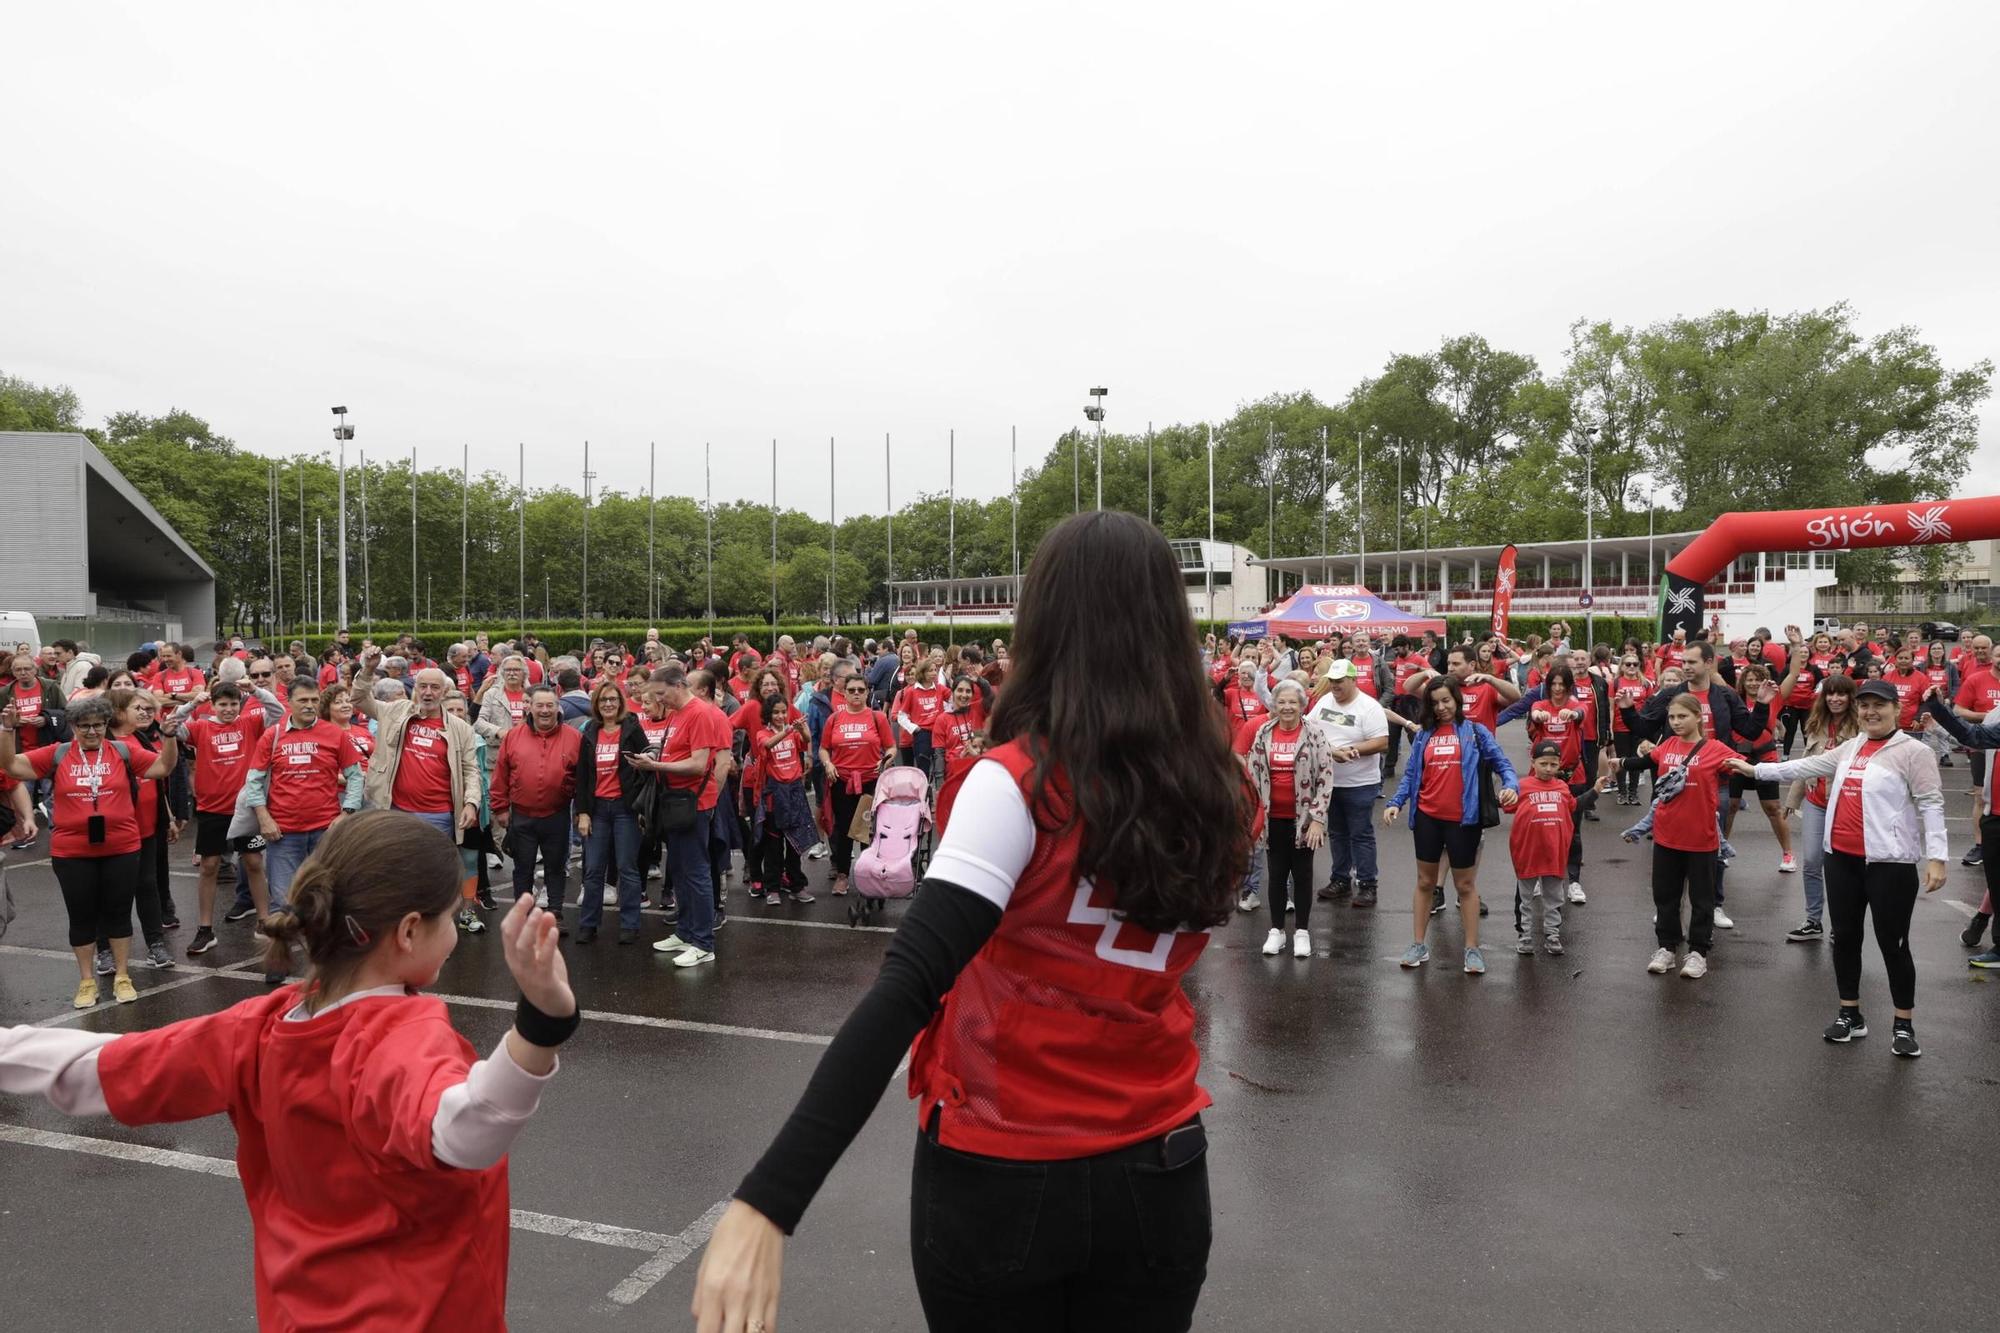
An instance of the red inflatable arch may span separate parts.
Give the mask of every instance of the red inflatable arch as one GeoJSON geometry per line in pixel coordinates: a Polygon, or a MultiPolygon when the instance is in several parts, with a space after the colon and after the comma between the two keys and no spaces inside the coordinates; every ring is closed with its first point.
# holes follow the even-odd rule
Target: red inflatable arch
{"type": "Polygon", "coordinates": [[[2000,495],[1898,505],[1878,505],[1839,509],[1726,513],[1667,563],[1659,615],[1662,639],[1683,627],[1691,635],[1704,623],[1704,585],[1743,553],[1761,551],[1826,551],[1892,546],[1938,544],[2000,538],[2000,495]]]}

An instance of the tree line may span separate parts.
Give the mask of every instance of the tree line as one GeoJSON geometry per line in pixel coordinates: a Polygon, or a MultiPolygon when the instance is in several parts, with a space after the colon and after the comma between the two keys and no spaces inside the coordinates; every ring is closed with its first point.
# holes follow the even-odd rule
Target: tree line
{"type": "MultiPolygon", "coordinates": [[[[1397,354],[1335,402],[1295,390],[1241,404],[1227,418],[1104,436],[1104,504],[1145,514],[1149,511],[1168,536],[1205,536],[1209,529],[1208,440],[1213,429],[1215,536],[1279,556],[1354,550],[1362,531],[1371,550],[1580,539],[1588,502],[1600,535],[1644,533],[1650,511],[1659,532],[1700,528],[1727,510],[1895,503],[1952,495],[1970,467],[1993,363],[1950,368],[1913,328],[1864,333],[1847,306],[1786,314],[1724,310],[1637,327],[1578,320],[1560,365],[1547,369],[1474,333],[1446,339],[1434,350],[1397,354]]],[[[457,616],[502,624],[516,617],[522,564],[531,618],[576,617],[584,610],[583,497],[561,485],[527,490],[495,472],[469,478],[461,546],[461,482],[456,469],[418,470],[413,491],[408,461],[349,466],[350,595],[360,612],[360,546],[366,544],[373,619],[384,625],[457,616]],[[416,510],[417,606],[412,607],[411,509],[416,510]],[[358,508],[365,470],[369,504],[365,528],[358,508]]],[[[191,411],[119,412],[88,428],[75,393],[0,375],[0,430],[82,430],[218,572],[218,610],[227,628],[263,632],[276,604],[268,572],[268,456],[240,446],[191,411]]],[[[649,498],[608,489],[590,503],[589,615],[610,620],[697,619],[710,610],[707,517],[698,498],[661,494],[652,505],[653,579],[647,580],[649,498]]],[[[829,576],[828,523],[792,508],[777,513],[779,618],[826,618],[879,622],[887,605],[888,520],[876,514],[839,522],[829,576]]],[[[1015,513],[1011,495],[955,500],[956,559],[949,546],[953,502],[934,492],[905,503],[893,516],[896,578],[984,577],[1011,572],[1015,513]]],[[[713,509],[713,612],[732,621],[770,618],[773,574],[770,507],[738,500],[713,509]]],[[[296,623],[317,520],[328,533],[327,567],[337,518],[335,461],[325,455],[280,460],[280,557],[286,625],[296,623]]],[[[1095,435],[1078,429],[1058,436],[1019,478],[1019,547],[1024,561],[1051,526],[1095,493],[1095,435]]],[[[1954,547],[1844,554],[1843,583],[1887,588],[1897,558],[1915,559],[1927,582],[1950,578],[1954,547]]]]}

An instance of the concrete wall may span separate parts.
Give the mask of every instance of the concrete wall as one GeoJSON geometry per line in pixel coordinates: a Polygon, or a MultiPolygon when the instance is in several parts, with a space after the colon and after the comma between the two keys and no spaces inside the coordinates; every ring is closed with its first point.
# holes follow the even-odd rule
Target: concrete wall
{"type": "Polygon", "coordinates": [[[89,586],[86,540],[85,463],[74,436],[0,432],[0,463],[4,463],[7,496],[4,520],[0,520],[0,607],[45,616],[85,616],[95,609],[89,586]]]}

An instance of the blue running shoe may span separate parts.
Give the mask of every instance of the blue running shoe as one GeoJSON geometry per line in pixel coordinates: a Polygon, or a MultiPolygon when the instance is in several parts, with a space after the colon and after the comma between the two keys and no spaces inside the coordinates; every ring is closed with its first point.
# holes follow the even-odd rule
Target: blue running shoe
{"type": "Polygon", "coordinates": [[[1427,944],[1420,942],[1410,945],[1402,957],[1401,966],[1406,969],[1413,969],[1420,966],[1429,960],[1430,954],[1427,944]]]}
{"type": "Polygon", "coordinates": [[[1476,947],[1465,949],[1464,956],[1464,970],[1467,974],[1482,975],[1486,972],[1486,967],[1482,952],[1476,947]]]}
{"type": "Polygon", "coordinates": [[[1968,960],[1970,967],[1985,969],[2000,969],[2000,946],[1973,956],[1968,960]]]}

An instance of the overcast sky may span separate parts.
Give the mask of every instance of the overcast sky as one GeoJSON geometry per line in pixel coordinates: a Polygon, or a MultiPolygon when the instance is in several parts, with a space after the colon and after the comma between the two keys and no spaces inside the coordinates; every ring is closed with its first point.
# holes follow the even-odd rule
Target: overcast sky
{"type": "MultiPolygon", "coordinates": [[[[957,428],[962,493],[1004,492],[1010,425],[1034,461],[1103,383],[1113,429],[1218,418],[1267,392],[1306,389],[1333,401],[1391,356],[1470,330],[1555,368],[1579,316],[1636,324],[1728,306],[1786,311],[1851,301],[1866,332],[1915,324],[1953,367],[2000,354],[2000,87],[1995,6],[1475,4],[800,4],[22,5],[11,8],[0,120],[9,129],[0,235],[0,370],[76,388],[93,423],[115,410],[193,410],[247,447],[276,455],[330,447],[328,405],[348,404],[366,451],[512,470],[524,440],[531,485],[576,482],[586,438],[601,485],[643,489],[649,440],[659,443],[662,490],[700,494],[702,442],[714,442],[717,499],[768,495],[770,439],[781,441],[781,502],[824,513],[827,437],[843,446],[841,514],[880,509],[882,434],[894,433],[898,500],[946,485],[945,431],[957,428]]],[[[1975,487],[2000,472],[2000,432],[1988,425],[1975,487]]]]}

